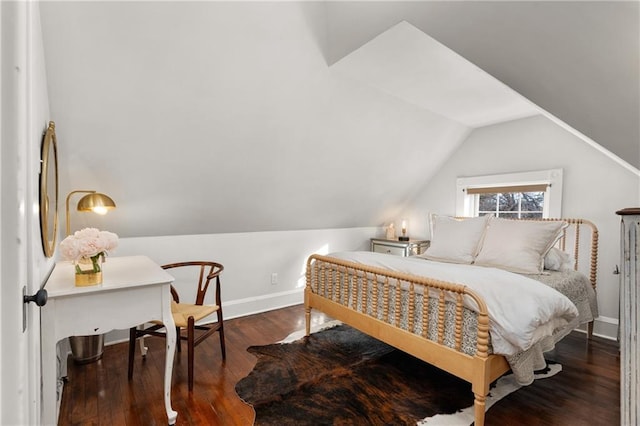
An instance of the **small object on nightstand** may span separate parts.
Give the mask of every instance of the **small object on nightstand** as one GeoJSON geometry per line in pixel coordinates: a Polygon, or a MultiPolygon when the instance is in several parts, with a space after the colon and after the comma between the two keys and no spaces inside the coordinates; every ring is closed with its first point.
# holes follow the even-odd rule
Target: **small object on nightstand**
{"type": "Polygon", "coordinates": [[[406,242],[410,240],[409,236],[407,234],[407,225],[406,220],[402,220],[401,227],[401,229],[402,235],[398,237],[398,240],[401,241],[406,242]]]}
{"type": "Polygon", "coordinates": [[[391,240],[395,239],[396,238],[396,234],[395,230],[394,223],[391,223],[387,226],[386,231],[386,239],[391,240]]]}
{"type": "Polygon", "coordinates": [[[399,241],[395,239],[371,238],[371,251],[407,257],[408,256],[418,255],[424,253],[429,246],[430,242],[429,240],[419,240],[399,241]]]}

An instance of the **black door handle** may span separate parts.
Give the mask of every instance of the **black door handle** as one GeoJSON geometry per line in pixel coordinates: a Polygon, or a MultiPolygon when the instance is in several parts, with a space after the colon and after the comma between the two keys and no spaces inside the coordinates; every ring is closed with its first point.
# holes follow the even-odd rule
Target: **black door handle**
{"type": "Polygon", "coordinates": [[[35,294],[30,296],[26,295],[23,296],[23,301],[24,303],[35,302],[37,306],[41,307],[45,305],[47,301],[48,297],[48,293],[47,293],[46,289],[39,289],[35,294]]]}

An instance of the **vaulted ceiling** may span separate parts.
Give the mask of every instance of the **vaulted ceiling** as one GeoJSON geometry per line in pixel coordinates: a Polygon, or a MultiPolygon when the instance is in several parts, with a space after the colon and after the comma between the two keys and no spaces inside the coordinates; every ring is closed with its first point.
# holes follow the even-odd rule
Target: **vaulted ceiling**
{"type": "Polygon", "coordinates": [[[330,66],[337,74],[349,76],[353,80],[367,85],[425,110],[433,112],[471,128],[475,128],[508,121],[539,114],[539,109],[529,101],[505,85],[409,23],[404,21],[392,27],[330,66]]]}
{"type": "Polygon", "coordinates": [[[405,20],[445,45],[581,133],[604,147],[637,169],[640,163],[640,1],[475,1],[351,1],[328,2],[329,47],[328,57],[334,62],[400,21],[405,20]]]}
{"type": "Polygon", "coordinates": [[[74,217],[77,226],[92,224],[129,236],[284,230],[378,225],[393,216],[416,194],[474,128],[537,113],[537,108],[517,91],[635,166],[640,165],[637,128],[638,48],[630,33],[638,30],[638,19],[628,18],[638,4],[589,5],[571,2],[575,6],[514,2],[47,2],[40,4],[52,119],[56,120],[59,143],[62,195],[73,189],[96,189],[115,198],[119,208],[101,220],[74,217]]]}

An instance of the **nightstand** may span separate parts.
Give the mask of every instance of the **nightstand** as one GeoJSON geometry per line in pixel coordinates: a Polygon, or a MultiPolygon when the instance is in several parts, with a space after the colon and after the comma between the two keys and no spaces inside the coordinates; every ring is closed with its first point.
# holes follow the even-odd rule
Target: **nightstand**
{"type": "Polygon", "coordinates": [[[429,240],[412,240],[408,241],[390,240],[379,238],[371,238],[371,251],[407,257],[424,253],[429,246],[430,242],[429,240]]]}

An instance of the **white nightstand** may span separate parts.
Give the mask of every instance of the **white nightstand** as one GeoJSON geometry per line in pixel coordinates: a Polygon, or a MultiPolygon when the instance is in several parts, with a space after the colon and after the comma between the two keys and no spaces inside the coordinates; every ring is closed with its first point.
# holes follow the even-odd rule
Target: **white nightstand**
{"type": "Polygon", "coordinates": [[[390,240],[379,238],[371,238],[371,251],[381,253],[383,253],[401,256],[409,256],[421,254],[429,247],[430,241],[428,240],[412,240],[408,241],[390,240]]]}

